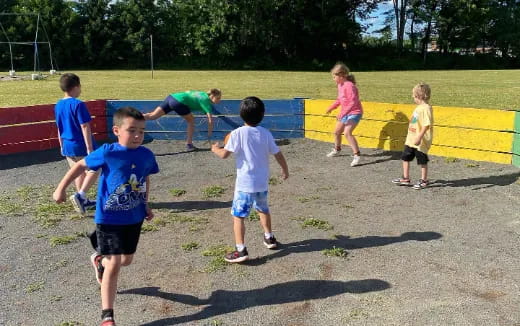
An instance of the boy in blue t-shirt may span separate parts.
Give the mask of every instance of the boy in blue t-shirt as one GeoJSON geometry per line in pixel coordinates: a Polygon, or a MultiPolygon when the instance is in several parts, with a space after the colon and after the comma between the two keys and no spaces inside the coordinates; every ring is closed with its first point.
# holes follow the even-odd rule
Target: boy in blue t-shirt
{"type": "MultiPolygon", "coordinates": [[[[64,93],[64,97],[57,102],[55,106],[55,117],[58,130],[58,138],[60,145],[62,155],[65,156],[70,167],[90,153],[97,147],[92,135],[90,124],[91,116],[84,102],[76,98],[81,94],[81,85],[79,77],[72,73],[64,73],[60,79],[60,88],[64,93]]],[[[74,180],[77,192],[70,197],[72,203],[75,209],[79,213],[84,214],[86,208],[94,208],[95,202],[87,199],[86,193],[95,181],[97,177],[96,171],[88,171],[81,174],[74,180]]]]}
{"type": "Polygon", "coordinates": [[[258,125],[262,120],[265,112],[265,105],[258,97],[248,97],[240,102],[240,116],[244,120],[245,125],[232,131],[229,139],[224,148],[220,148],[219,144],[213,144],[211,149],[219,158],[228,158],[233,152],[236,160],[237,174],[234,197],[231,212],[234,217],[234,230],[236,250],[228,254],[224,258],[227,262],[234,263],[242,262],[248,259],[248,253],[245,243],[245,229],[244,218],[248,217],[253,206],[258,213],[264,232],[263,243],[269,249],[276,249],[278,245],[271,228],[271,217],[268,204],[269,155],[273,155],[282,169],[282,178],[287,179],[289,175],[287,163],[282,153],[276,144],[270,131],[258,125]]]}
{"type": "Polygon", "coordinates": [[[137,247],[142,224],[144,219],[151,220],[154,216],[148,204],[148,193],[150,188],[149,175],[158,173],[159,169],[153,153],[145,147],[141,146],[144,138],[145,119],[141,112],[134,108],[125,107],[115,111],[113,131],[118,139],[117,143],[105,144],[75,164],[65,175],[53,194],[54,200],[59,203],[63,202],[66,197],[65,190],[75,178],[87,169],[94,170],[101,169],[101,175],[98,184],[97,204],[95,217],[96,229],[93,243],[97,243],[96,251],[90,258],[96,274],[96,278],[101,287],[102,315],[102,326],[115,326],[113,309],[117,288],[118,275],[121,267],[130,265],[137,247]]]}

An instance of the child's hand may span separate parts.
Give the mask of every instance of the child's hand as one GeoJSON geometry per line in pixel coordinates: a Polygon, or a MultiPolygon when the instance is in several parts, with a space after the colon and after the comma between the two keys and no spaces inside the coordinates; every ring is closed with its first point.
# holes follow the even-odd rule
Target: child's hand
{"type": "Polygon", "coordinates": [[[330,114],[330,113],[332,110],[331,109],[327,109],[326,112],[326,114],[330,114]]]}
{"type": "Polygon", "coordinates": [[[211,147],[211,151],[215,153],[217,151],[221,149],[221,147],[219,143],[218,142],[214,143],[211,147]]]}
{"type": "Polygon", "coordinates": [[[53,194],[53,198],[56,203],[61,203],[65,202],[66,198],[66,194],[64,190],[62,191],[61,191],[58,189],[56,189],[53,194]]]}
{"type": "Polygon", "coordinates": [[[283,180],[285,180],[289,177],[289,173],[282,170],[282,172],[281,176],[283,180]]]}
{"type": "Polygon", "coordinates": [[[415,140],[414,144],[417,146],[419,146],[422,140],[422,137],[417,137],[415,140]]]}
{"type": "Polygon", "coordinates": [[[146,214],[145,218],[147,221],[151,221],[154,217],[154,215],[151,208],[148,206],[146,206],[146,214]]]}

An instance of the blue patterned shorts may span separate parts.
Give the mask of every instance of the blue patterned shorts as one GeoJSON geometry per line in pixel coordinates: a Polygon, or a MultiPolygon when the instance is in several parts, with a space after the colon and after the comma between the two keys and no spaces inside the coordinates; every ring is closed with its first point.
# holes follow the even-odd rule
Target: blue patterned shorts
{"type": "Polygon", "coordinates": [[[240,217],[244,218],[249,216],[251,209],[254,205],[255,210],[262,213],[269,213],[268,200],[268,191],[252,193],[243,192],[239,191],[235,191],[231,213],[234,217],[240,217]]]}
{"type": "Polygon", "coordinates": [[[360,121],[362,117],[362,114],[347,114],[349,115],[345,115],[340,121],[344,124],[346,124],[350,121],[352,121],[356,124],[358,124],[360,121]]]}

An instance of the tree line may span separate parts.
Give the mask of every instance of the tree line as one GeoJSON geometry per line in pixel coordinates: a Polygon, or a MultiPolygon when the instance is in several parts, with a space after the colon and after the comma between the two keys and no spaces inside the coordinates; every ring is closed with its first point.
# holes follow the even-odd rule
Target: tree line
{"type": "MultiPolygon", "coordinates": [[[[298,69],[311,70],[328,68],[334,61],[343,60],[355,69],[508,68],[520,66],[520,0],[393,0],[390,9],[384,13],[385,23],[376,33],[365,35],[371,19],[385,0],[116,0],[1,0],[0,13],[16,13],[21,15],[0,15],[0,42],[10,41],[15,67],[31,68],[34,63],[34,45],[13,43],[33,41],[38,27],[38,41],[50,41],[53,56],[58,69],[103,68],[149,68],[152,43],[155,68],[276,69],[298,69]],[[41,20],[39,25],[34,13],[39,13],[41,20]]],[[[45,43],[38,46],[38,66],[43,70],[48,69],[50,52],[45,43]]],[[[0,43],[0,69],[7,70],[11,60],[8,43],[0,43]]]]}

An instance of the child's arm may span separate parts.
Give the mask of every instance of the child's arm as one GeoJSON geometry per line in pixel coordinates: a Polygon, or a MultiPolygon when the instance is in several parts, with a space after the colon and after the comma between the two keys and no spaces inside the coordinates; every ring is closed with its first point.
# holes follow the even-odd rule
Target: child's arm
{"type": "Polygon", "coordinates": [[[421,142],[423,137],[426,132],[430,127],[428,124],[427,126],[423,126],[417,136],[415,140],[415,145],[418,146],[419,146],[421,142]]]}
{"type": "Polygon", "coordinates": [[[143,114],[143,115],[145,118],[145,120],[155,120],[159,118],[164,115],[165,115],[165,111],[160,107],[157,107],[154,111],[147,113],[143,114]]]}
{"type": "Polygon", "coordinates": [[[326,114],[328,114],[332,111],[336,109],[340,104],[340,102],[341,101],[337,100],[327,109],[326,114]]]}
{"type": "Polygon", "coordinates": [[[211,140],[211,137],[213,129],[213,118],[211,113],[207,113],[208,123],[208,140],[211,140]]]}
{"type": "Polygon", "coordinates": [[[223,148],[220,148],[219,144],[218,143],[214,143],[211,148],[211,151],[221,158],[224,159],[230,156],[232,152],[229,151],[223,148]]]}
{"type": "Polygon", "coordinates": [[[288,166],[286,161],[281,151],[277,152],[279,153],[274,154],[274,156],[279,165],[281,166],[282,170],[282,177],[284,180],[288,178],[289,176],[288,166]]]}
{"type": "Polygon", "coordinates": [[[150,182],[150,178],[148,175],[146,178],[146,214],[145,219],[149,221],[153,219],[154,215],[148,203],[149,203],[149,196],[150,182]]]}
{"type": "Polygon", "coordinates": [[[58,185],[53,194],[53,199],[58,203],[63,203],[66,199],[66,188],[79,176],[87,170],[87,167],[84,159],[79,161],[67,172],[58,185]]]}
{"type": "Polygon", "coordinates": [[[90,124],[89,122],[81,124],[81,128],[84,140],[86,145],[87,153],[88,154],[89,154],[94,150],[93,145],[92,138],[92,134],[90,124]]]}

